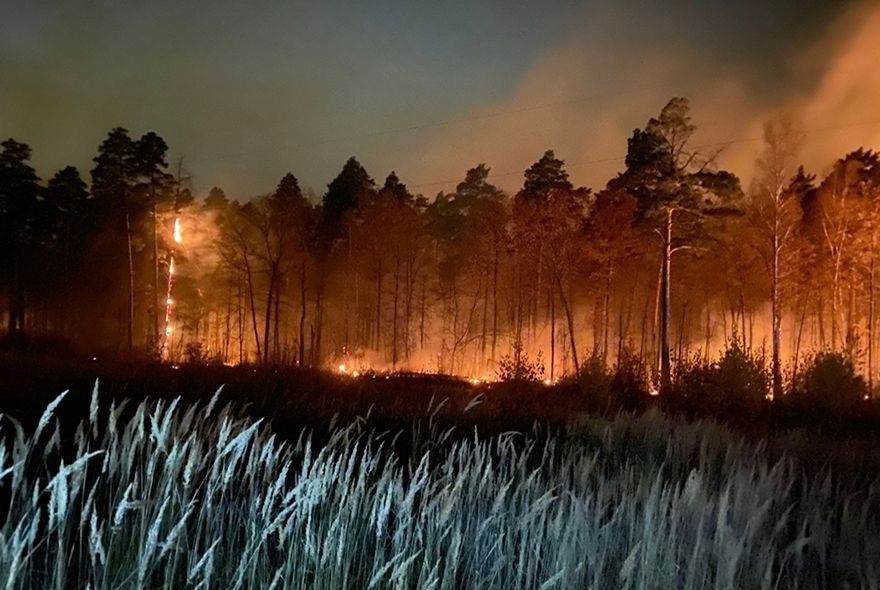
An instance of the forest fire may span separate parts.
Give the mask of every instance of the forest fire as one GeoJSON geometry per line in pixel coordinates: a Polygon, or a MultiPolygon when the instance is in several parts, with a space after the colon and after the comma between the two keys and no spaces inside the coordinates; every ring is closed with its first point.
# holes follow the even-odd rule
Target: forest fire
{"type": "MultiPolygon", "coordinates": [[[[826,349],[842,356],[869,391],[874,387],[877,334],[875,259],[880,216],[880,155],[865,147],[841,156],[820,177],[806,172],[796,158],[804,135],[783,119],[767,122],[763,146],[755,149],[756,174],[748,187],[730,170],[698,167],[685,153],[700,154],[687,98],[675,97],[633,134],[620,172],[596,189],[574,185],[564,160],[549,149],[523,171],[521,187],[507,191],[494,184],[490,167],[481,163],[465,171],[462,181],[432,198],[412,191],[393,171],[378,183],[356,158],[350,158],[320,198],[312,198],[292,173],[285,174],[271,193],[234,202],[217,186],[197,201],[188,187],[167,177],[167,154],[142,166],[154,173],[114,179],[117,145],[134,145],[146,154],[157,139],[149,133],[137,140],[116,129],[101,147],[90,199],[108,204],[82,211],[112,210],[115,186],[131,186],[134,193],[128,225],[113,217],[84,220],[109,234],[105,241],[88,246],[117,287],[100,294],[112,313],[88,341],[70,326],[58,335],[83,346],[122,351],[132,358],[159,349],[162,361],[243,365],[323,367],[348,376],[422,371],[458,377],[475,385],[522,377],[548,387],[578,380],[583,372],[628,365],[644,392],[653,396],[673,389],[679,366],[694,358],[711,370],[727,352],[769,374],[771,385],[756,382],[763,403],[782,397],[797,367],[808,367],[826,349]]],[[[8,299],[26,308],[6,323],[19,331],[21,312],[37,331],[64,325],[65,309],[47,293],[29,300],[23,288],[8,299]],[[42,309],[27,303],[40,298],[48,302],[42,309]]],[[[77,260],[65,260],[66,282],[75,283],[77,260]]],[[[46,254],[66,250],[57,243],[46,254]]],[[[36,295],[41,284],[27,286],[36,295]]]]}
{"type": "MultiPolygon", "coordinates": [[[[173,329],[171,325],[172,314],[174,302],[172,295],[175,272],[175,265],[174,254],[170,253],[169,258],[167,285],[165,303],[164,329],[163,340],[161,348],[161,359],[166,362],[170,360],[170,344],[173,333],[173,329]]],[[[181,229],[180,218],[176,217],[174,221],[173,230],[173,239],[175,243],[182,244],[182,233],[181,229]]]]}
{"type": "Polygon", "coordinates": [[[757,2],[503,2],[228,2],[8,2],[0,28],[0,575],[0,590],[160,588],[366,588],[569,589],[880,588],[880,282],[880,67],[880,0],[757,2]]]}

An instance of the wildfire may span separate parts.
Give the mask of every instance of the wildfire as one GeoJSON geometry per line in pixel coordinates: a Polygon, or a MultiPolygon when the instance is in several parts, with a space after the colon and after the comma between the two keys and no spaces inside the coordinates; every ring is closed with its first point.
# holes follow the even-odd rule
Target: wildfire
{"type": "MultiPolygon", "coordinates": [[[[165,324],[164,337],[161,350],[161,358],[166,362],[169,358],[169,344],[173,331],[171,324],[171,320],[174,301],[173,302],[172,294],[175,271],[174,256],[172,252],[169,261],[167,286],[166,295],[166,304],[164,326],[165,324]]],[[[179,216],[174,220],[173,238],[175,243],[182,244],[182,235],[179,216]]]]}
{"type": "Polygon", "coordinates": [[[357,369],[353,369],[344,363],[340,363],[336,368],[336,369],[339,374],[349,376],[353,378],[357,378],[361,376],[361,372],[357,369]]]}

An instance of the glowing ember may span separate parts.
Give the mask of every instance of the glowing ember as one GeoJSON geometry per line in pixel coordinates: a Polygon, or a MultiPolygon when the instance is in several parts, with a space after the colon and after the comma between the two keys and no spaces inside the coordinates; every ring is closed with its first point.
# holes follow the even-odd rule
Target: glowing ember
{"type": "MultiPolygon", "coordinates": [[[[172,315],[173,302],[172,295],[174,277],[175,271],[174,257],[172,253],[169,260],[167,289],[166,293],[165,328],[165,336],[163,340],[161,351],[161,359],[167,361],[169,358],[169,341],[173,331],[170,324],[172,315]]],[[[182,237],[179,218],[175,218],[173,236],[174,241],[178,244],[182,244],[182,237]]]]}
{"type": "Polygon", "coordinates": [[[658,387],[652,383],[650,385],[649,383],[648,391],[649,395],[654,396],[658,396],[660,392],[658,387]]]}
{"type": "Polygon", "coordinates": [[[338,367],[338,372],[342,373],[343,374],[347,374],[347,368],[345,364],[340,364],[338,367]]]}
{"type": "Polygon", "coordinates": [[[552,380],[548,378],[543,381],[543,384],[546,386],[552,386],[553,384],[552,380]]]}

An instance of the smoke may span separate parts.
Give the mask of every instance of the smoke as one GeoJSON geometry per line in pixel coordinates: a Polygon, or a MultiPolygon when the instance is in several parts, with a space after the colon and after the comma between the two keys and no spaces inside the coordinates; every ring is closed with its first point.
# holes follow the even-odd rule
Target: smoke
{"type": "Polygon", "coordinates": [[[783,79],[758,84],[740,67],[725,65],[684,44],[669,43],[655,47],[635,45],[624,51],[606,51],[611,40],[601,35],[578,34],[556,43],[530,67],[510,96],[463,116],[458,123],[440,129],[407,166],[421,172],[412,185],[427,195],[451,188],[467,168],[486,161],[492,168],[494,182],[510,192],[521,186],[522,171],[550,148],[566,161],[574,183],[600,189],[623,165],[627,138],[635,127],[641,127],[673,96],[682,95],[691,99],[693,120],[699,127],[693,141],[706,153],[718,153],[718,164],[739,174],[747,187],[761,143],[761,126],[768,118],[785,113],[799,121],[807,134],[802,156],[807,168],[820,173],[837,158],[858,146],[874,147],[880,138],[880,114],[875,110],[880,98],[880,72],[875,65],[880,54],[880,6],[864,4],[847,11],[806,47],[782,60],[783,79]]]}
{"type": "Polygon", "coordinates": [[[181,242],[173,247],[178,253],[178,259],[176,263],[183,274],[194,279],[200,279],[210,274],[218,267],[221,261],[217,245],[219,237],[219,223],[216,212],[195,207],[188,207],[179,212],[169,216],[164,226],[166,243],[171,244],[175,243],[173,237],[174,219],[179,219],[181,242]]]}
{"type": "Polygon", "coordinates": [[[831,40],[817,46],[812,53],[827,50],[830,56],[829,64],[811,95],[794,102],[792,107],[808,129],[805,162],[810,169],[819,172],[845,153],[859,147],[876,148],[880,142],[880,111],[876,108],[880,102],[880,70],[877,63],[880,58],[880,6],[855,10],[843,18],[831,40]]]}

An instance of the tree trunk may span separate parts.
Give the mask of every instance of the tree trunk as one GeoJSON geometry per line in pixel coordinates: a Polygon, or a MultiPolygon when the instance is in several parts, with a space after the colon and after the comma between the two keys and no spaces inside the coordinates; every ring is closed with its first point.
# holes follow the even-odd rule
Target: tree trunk
{"type": "Polygon", "coordinates": [[[277,365],[279,361],[280,329],[280,298],[282,277],[278,277],[275,290],[274,301],[274,321],[273,344],[273,362],[277,365]]]}
{"type": "Polygon", "coordinates": [[[263,364],[268,365],[271,363],[270,333],[272,322],[272,306],[274,302],[274,294],[277,278],[274,266],[270,271],[270,278],[266,303],[264,323],[263,353],[263,364]]]}
{"type": "Polygon", "coordinates": [[[128,288],[128,315],[127,338],[127,345],[128,357],[131,358],[133,351],[134,306],[134,276],[133,259],[132,238],[130,216],[127,212],[125,217],[126,229],[128,266],[129,275],[128,288]]]}
{"type": "Polygon", "coordinates": [[[838,333],[839,329],[838,322],[838,309],[839,287],[839,278],[840,274],[839,265],[839,255],[835,263],[835,268],[833,276],[831,307],[831,344],[832,350],[837,350],[838,333]]]}
{"type": "Polygon", "coordinates": [[[706,306],[706,329],[705,333],[704,360],[708,363],[709,358],[711,342],[711,303],[707,297],[706,306]]]}
{"type": "Polygon", "coordinates": [[[382,298],[382,284],[383,280],[382,271],[382,266],[380,261],[378,268],[376,292],[376,305],[375,328],[376,332],[375,339],[375,348],[381,355],[381,320],[382,298]]]}
{"type": "Polygon", "coordinates": [[[247,253],[243,257],[245,265],[251,314],[254,335],[257,352],[257,360],[258,364],[263,364],[263,357],[260,340],[256,315],[254,290],[252,274],[247,253]]]}
{"type": "Polygon", "coordinates": [[[301,306],[300,310],[299,331],[298,364],[302,366],[306,363],[305,356],[305,334],[306,312],[306,265],[304,259],[301,263],[300,276],[300,300],[301,306]]]}
{"type": "Polygon", "coordinates": [[[155,192],[154,181],[152,178],[150,187],[152,206],[152,219],[153,231],[152,250],[154,267],[153,282],[153,298],[151,315],[150,319],[151,323],[150,333],[152,339],[151,346],[157,346],[159,341],[159,311],[160,306],[159,291],[159,272],[158,249],[158,210],[155,192]]]}
{"type": "Polygon", "coordinates": [[[779,292],[779,252],[780,246],[779,241],[778,212],[774,222],[772,278],[772,302],[771,306],[772,320],[772,394],[774,399],[779,399],[782,394],[782,381],[780,359],[781,322],[779,292]]]}
{"type": "Polygon", "coordinates": [[[232,293],[231,284],[227,282],[227,303],[225,316],[223,340],[222,345],[222,354],[224,363],[229,363],[228,353],[229,355],[229,349],[231,326],[232,300],[232,293]]]}
{"type": "Polygon", "coordinates": [[[313,326],[311,352],[312,364],[318,365],[323,362],[322,353],[323,318],[324,304],[324,296],[325,282],[326,278],[323,274],[319,274],[316,292],[315,318],[313,326]]]}
{"type": "Polygon", "coordinates": [[[426,308],[426,292],[425,279],[423,276],[422,281],[420,311],[420,350],[424,350],[425,340],[425,330],[426,308]]]}
{"type": "Polygon", "coordinates": [[[555,323],[555,290],[551,287],[549,290],[549,296],[550,332],[550,379],[551,383],[554,382],[555,372],[555,336],[556,332],[555,323]]]}
{"type": "Polygon", "coordinates": [[[238,333],[239,365],[244,364],[244,309],[242,283],[241,276],[237,276],[237,327],[238,333]]]}
{"type": "Polygon", "coordinates": [[[398,320],[399,298],[400,275],[399,270],[399,260],[397,260],[395,264],[394,279],[394,284],[392,330],[392,369],[396,369],[396,365],[398,358],[398,320]]]}
{"type": "Polygon", "coordinates": [[[404,325],[403,332],[404,354],[405,359],[409,365],[411,353],[411,338],[412,316],[413,295],[415,279],[414,272],[414,263],[411,255],[407,260],[405,285],[406,289],[404,307],[404,325]]]}
{"type": "Polygon", "coordinates": [[[794,351],[792,380],[796,376],[798,368],[799,357],[799,353],[801,345],[803,330],[808,308],[811,290],[808,290],[804,299],[803,306],[799,322],[794,351]]]}
{"type": "Polygon", "coordinates": [[[663,253],[663,269],[661,281],[660,330],[660,359],[659,366],[661,383],[660,388],[661,393],[668,393],[671,388],[671,377],[669,331],[670,293],[672,242],[673,209],[669,208],[666,215],[665,234],[663,253]]]}
{"type": "Polygon", "coordinates": [[[679,360],[683,358],[685,333],[686,315],[688,306],[686,302],[682,307],[682,311],[678,333],[678,344],[677,357],[679,360]]]}
{"type": "Polygon", "coordinates": [[[867,371],[869,395],[873,396],[873,376],[874,372],[873,367],[875,311],[875,257],[874,253],[876,244],[876,233],[872,237],[869,284],[869,307],[867,324],[868,356],[868,364],[867,371]]]}
{"type": "Polygon", "coordinates": [[[482,372],[486,365],[486,351],[488,336],[488,316],[489,294],[489,282],[487,281],[484,286],[483,291],[482,311],[481,332],[480,340],[479,359],[477,365],[478,370],[482,372]]]}
{"type": "Polygon", "coordinates": [[[497,238],[497,231],[496,233],[494,246],[493,281],[493,312],[492,329],[491,352],[490,360],[494,364],[495,360],[498,328],[497,320],[498,312],[498,300],[497,296],[498,278],[499,256],[497,238]]]}
{"type": "Polygon", "coordinates": [[[579,379],[579,366],[578,357],[575,339],[575,333],[572,313],[561,282],[558,276],[555,277],[567,321],[573,362],[575,371],[575,380],[579,379]]]}
{"type": "Polygon", "coordinates": [[[603,339],[602,354],[603,364],[607,362],[607,358],[609,342],[609,323],[610,315],[609,310],[611,285],[613,269],[613,263],[609,260],[605,284],[605,289],[603,301],[603,339]]]}

